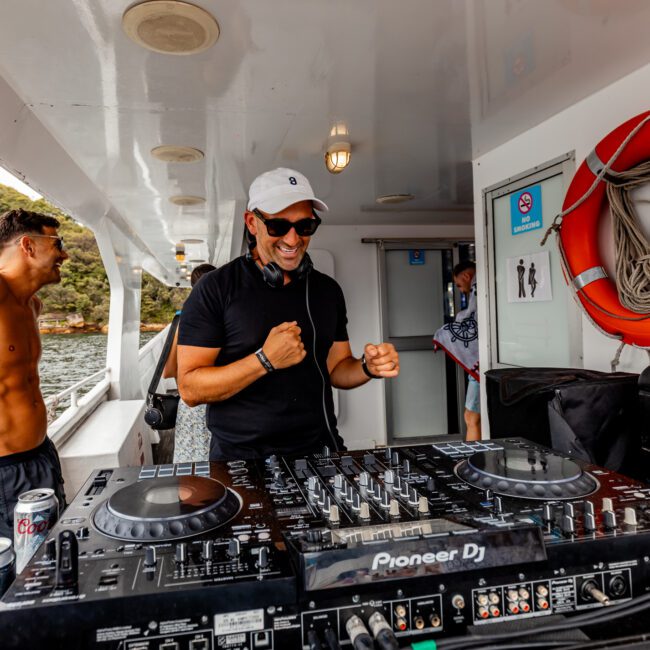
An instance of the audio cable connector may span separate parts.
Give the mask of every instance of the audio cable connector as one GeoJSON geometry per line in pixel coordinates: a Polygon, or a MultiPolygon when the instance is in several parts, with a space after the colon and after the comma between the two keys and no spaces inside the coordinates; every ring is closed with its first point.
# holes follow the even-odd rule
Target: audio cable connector
{"type": "Polygon", "coordinates": [[[399,643],[386,619],[379,611],[375,611],[368,620],[368,623],[371,631],[377,644],[381,650],[399,650],[399,643]]]}
{"type": "Polygon", "coordinates": [[[347,632],[353,647],[356,650],[374,650],[374,645],[373,640],[363,622],[359,616],[353,615],[346,621],[345,626],[347,632]]]}

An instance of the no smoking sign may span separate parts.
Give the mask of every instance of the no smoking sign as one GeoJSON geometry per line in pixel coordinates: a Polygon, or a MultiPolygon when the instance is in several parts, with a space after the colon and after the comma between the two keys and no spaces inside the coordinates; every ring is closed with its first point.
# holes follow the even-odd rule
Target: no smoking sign
{"type": "Polygon", "coordinates": [[[538,184],[510,194],[511,235],[517,235],[543,227],[541,185],[538,184]]]}

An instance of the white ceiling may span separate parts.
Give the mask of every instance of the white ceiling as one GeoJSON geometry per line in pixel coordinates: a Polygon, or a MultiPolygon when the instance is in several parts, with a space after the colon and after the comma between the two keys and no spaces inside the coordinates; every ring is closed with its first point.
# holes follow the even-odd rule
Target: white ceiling
{"type": "MultiPolygon", "coordinates": [[[[196,56],[173,56],[146,51],[129,40],[121,28],[122,14],[133,3],[123,0],[4,0],[0,6],[0,75],[51,138],[50,147],[60,146],[119,225],[128,225],[163,269],[175,269],[173,243],[189,236],[207,240],[205,246],[188,245],[188,258],[222,259],[229,254],[234,220],[240,220],[248,185],[258,173],[276,166],[296,167],[310,178],[318,195],[330,205],[326,224],[471,223],[472,217],[471,158],[506,141],[575,102],[650,61],[650,4],[645,0],[192,0],[216,17],[222,33],[214,47],[196,56]],[[348,169],[335,177],[325,170],[323,155],[330,126],[340,120],[349,127],[353,158],[348,169]],[[167,165],[152,158],[149,150],[161,144],[193,145],[206,153],[203,162],[167,165]],[[416,200],[400,206],[377,206],[376,196],[390,193],[412,193],[416,200]],[[174,194],[204,195],[205,205],[181,209],[167,201],[174,194]]],[[[7,142],[0,133],[0,158],[83,222],[95,224],[73,200],[75,186],[64,188],[56,170],[19,158],[20,141],[7,142]]],[[[8,124],[17,103],[3,102],[0,117],[8,124]]]]}

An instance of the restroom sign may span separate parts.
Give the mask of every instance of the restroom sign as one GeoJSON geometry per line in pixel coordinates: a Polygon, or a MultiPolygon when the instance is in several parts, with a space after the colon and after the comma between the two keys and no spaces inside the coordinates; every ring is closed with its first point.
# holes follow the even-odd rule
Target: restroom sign
{"type": "Polygon", "coordinates": [[[521,190],[510,195],[511,221],[512,235],[518,235],[533,230],[543,228],[541,186],[539,184],[521,190]]]}

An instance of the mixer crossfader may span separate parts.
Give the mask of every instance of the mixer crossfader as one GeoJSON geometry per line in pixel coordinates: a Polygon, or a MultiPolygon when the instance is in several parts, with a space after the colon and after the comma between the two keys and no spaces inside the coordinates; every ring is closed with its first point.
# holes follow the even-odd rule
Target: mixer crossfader
{"type": "Polygon", "coordinates": [[[466,634],[468,627],[579,613],[625,602],[645,592],[649,579],[650,490],[645,485],[610,471],[582,463],[522,439],[440,444],[322,454],[287,458],[95,470],[0,604],[1,647],[91,647],[107,650],[264,650],[363,647],[395,648],[416,641],[466,634]]]}

